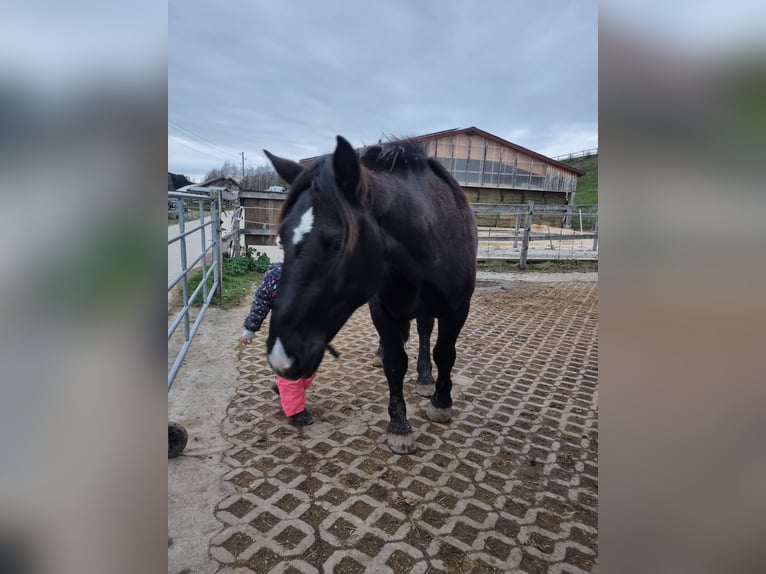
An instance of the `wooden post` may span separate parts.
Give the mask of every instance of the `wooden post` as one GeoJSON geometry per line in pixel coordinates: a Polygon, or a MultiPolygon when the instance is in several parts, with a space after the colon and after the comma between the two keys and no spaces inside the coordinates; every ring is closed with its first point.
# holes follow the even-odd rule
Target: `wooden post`
{"type": "Polygon", "coordinates": [[[515,250],[518,246],[518,239],[520,223],[520,215],[521,215],[519,211],[517,211],[515,215],[516,215],[515,220],[515,225],[514,234],[513,247],[515,250]]]}
{"type": "Polygon", "coordinates": [[[571,221],[572,217],[573,206],[568,203],[565,209],[565,213],[563,225],[563,228],[571,229],[572,225],[571,221]]]}
{"type": "Polygon", "coordinates": [[[525,221],[525,225],[522,242],[522,245],[519,263],[519,268],[522,270],[526,270],[527,266],[527,257],[529,245],[529,238],[531,229],[533,209],[534,209],[534,201],[529,201],[525,221]]]}
{"type": "Polygon", "coordinates": [[[491,243],[492,236],[491,235],[492,231],[492,227],[488,228],[487,251],[487,255],[488,257],[490,256],[490,252],[492,248],[491,243]]]}

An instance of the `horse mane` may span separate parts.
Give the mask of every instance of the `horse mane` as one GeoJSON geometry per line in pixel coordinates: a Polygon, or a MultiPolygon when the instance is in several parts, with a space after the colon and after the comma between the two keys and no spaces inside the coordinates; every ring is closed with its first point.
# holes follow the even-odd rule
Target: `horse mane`
{"type": "Polygon", "coordinates": [[[391,172],[402,169],[410,169],[427,166],[428,157],[422,146],[415,140],[408,138],[393,138],[386,142],[369,146],[360,151],[360,161],[367,168],[374,171],[386,171],[391,172]]]}

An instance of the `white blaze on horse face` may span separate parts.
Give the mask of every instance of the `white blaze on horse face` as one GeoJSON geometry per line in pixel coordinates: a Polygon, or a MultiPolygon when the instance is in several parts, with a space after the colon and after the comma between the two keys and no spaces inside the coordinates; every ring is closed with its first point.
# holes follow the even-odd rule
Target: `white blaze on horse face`
{"type": "Polygon", "coordinates": [[[283,372],[290,368],[293,363],[293,360],[287,356],[281,340],[277,338],[271,352],[268,357],[268,362],[276,372],[283,372]]]}
{"type": "Polygon", "coordinates": [[[302,238],[312,230],[314,221],[313,212],[313,207],[310,207],[301,217],[298,224],[293,231],[293,245],[297,245],[302,239],[302,238]]]}

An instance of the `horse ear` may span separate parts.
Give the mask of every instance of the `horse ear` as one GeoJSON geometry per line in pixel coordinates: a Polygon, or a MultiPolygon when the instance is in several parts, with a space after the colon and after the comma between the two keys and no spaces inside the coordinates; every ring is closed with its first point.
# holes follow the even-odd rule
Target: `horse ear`
{"type": "Polygon", "coordinates": [[[304,168],[299,164],[290,160],[276,156],[264,149],[265,154],[271,162],[277,173],[281,177],[289,184],[292,184],[299,174],[304,168]]]}
{"type": "Polygon", "coordinates": [[[333,169],[336,182],[340,188],[349,199],[355,202],[357,201],[357,190],[360,179],[360,165],[355,151],[348,141],[338,134],[337,139],[337,146],[333,156],[333,169]]]}

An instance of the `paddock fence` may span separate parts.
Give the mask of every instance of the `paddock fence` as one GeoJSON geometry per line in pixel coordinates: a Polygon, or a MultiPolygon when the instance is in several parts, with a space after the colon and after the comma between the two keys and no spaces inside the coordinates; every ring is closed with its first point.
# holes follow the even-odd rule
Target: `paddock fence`
{"type": "MultiPolygon", "coordinates": [[[[493,203],[472,203],[471,207],[475,215],[479,238],[477,258],[518,260],[520,268],[525,269],[527,260],[598,260],[598,205],[582,205],[576,206],[538,203],[531,201],[523,204],[493,203]]],[[[278,217],[284,197],[258,192],[245,192],[241,232],[246,246],[251,246],[270,255],[276,254],[275,241],[278,217]]]]}
{"type": "Polygon", "coordinates": [[[169,258],[170,267],[171,253],[180,250],[180,263],[177,269],[168,270],[173,274],[168,281],[169,309],[168,340],[169,364],[167,383],[169,391],[213,298],[222,294],[222,247],[221,224],[221,200],[220,193],[207,196],[178,192],[168,192],[168,198],[177,201],[178,231],[168,236],[169,258]],[[170,294],[176,290],[180,291],[180,307],[176,312],[171,311],[170,294]],[[202,273],[202,279],[194,289],[190,290],[190,274],[199,268],[202,273]],[[181,344],[176,352],[170,351],[179,345],[171,345],[171,339],[180,335],[181,339],[175,339],[181,344]],[[186,221],[191,213],[198,215],[197,219],[186,221]],[[199,301],[199,310],[194,305],[199,301]]]}
{"type": "Polygon", "coordinates": [[[598,205],[575,206],[540,204],[531,201],[526,204],[471,204],[476,218],[479,240],[477,258],[482,259],[518,259],[520,268],[525,270],[528,260],[598,260],[598,205]]]}
{"type": "Polygon", "coordinates": [[[551,158],[557,161],[566,161],[579,158],[586,157],[593,155],[598,154],[599,148],[596,147],[575,152],[567,154],[556,156],[551,158]]]}

